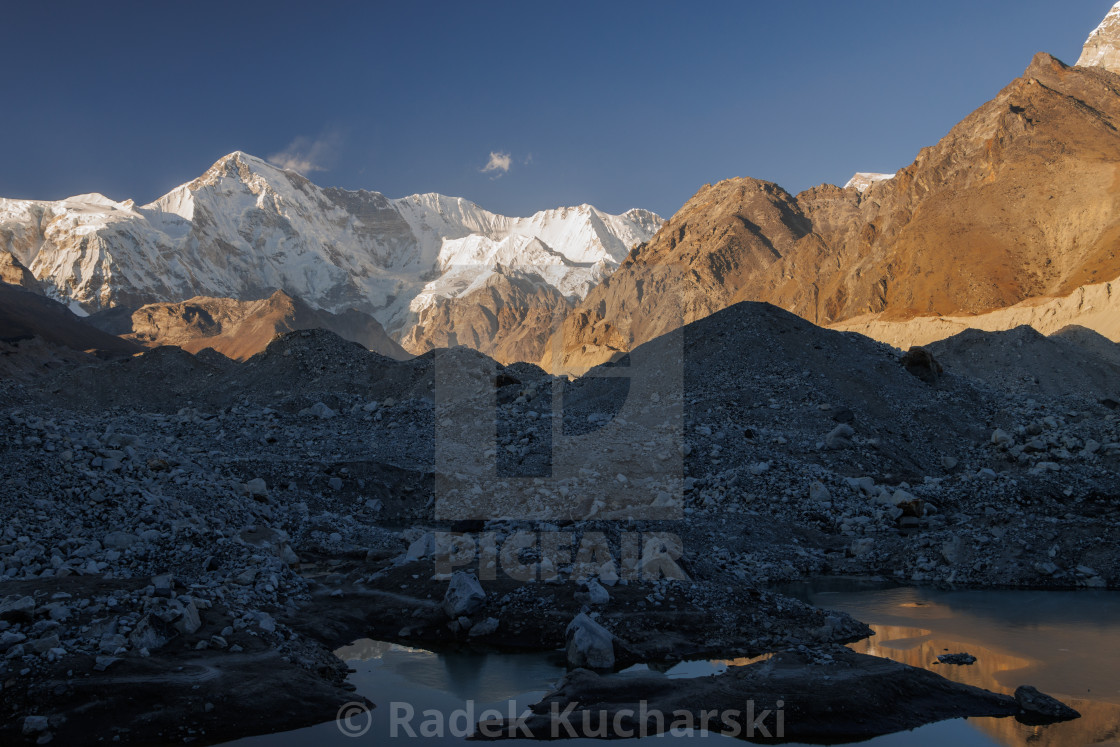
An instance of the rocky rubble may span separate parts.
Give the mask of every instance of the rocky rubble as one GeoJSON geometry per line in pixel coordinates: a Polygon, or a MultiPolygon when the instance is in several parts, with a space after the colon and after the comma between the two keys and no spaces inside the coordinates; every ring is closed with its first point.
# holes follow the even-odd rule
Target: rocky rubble
{"type": "Polygon", "coordinates": [[[557,379],[526,363],[503,367],[470,350],[435,351],[410,361],[391,361],[323,332],[292,332],[242,364],[212,353],[158,349],[137,357],[70,367],[27,383],[0,381],[0,677],[5,702],[0,733],[15,738],[30,715],[32,736],[80,734],[79,702],[120,705],[102,692],[117,682],[121,694],[179,666],[206,674],[214,699],[199,703],[186,681],[164,678],[163,692],[182,695],[175,728],[156,719],[151,731],[119,732],[121,740],[141,741],[164,729],[229,734],[221,692],[254,676],[266,701],[270,677],[305,678],[311,713],[328,718],[349,695],[331,648],[363,635],[427,646],[478,644],[566,649],[575,664],[618,668],[636,662],[767,653],[803,643],[835,643],[867,636],[867,626],[768,590],[773,584],[827,574],[879,575],[907,582],[1042,588],[1116,588],[1120,568],[1110,548],[1119,535],[1120,411],[1092,397],[1030,398],[946,370],[930,383],[908,372],[893,349],[854,335],[824,330],[767,305],[740,304],[657,340],[577,381],[557,379]],[[494,473],[446,470],[479,448],[470,437],[485,423],[494,473]],[[481,549],[487,536],[496,550],[449,562],[458,543],[481,549]],[[567,537],[568,555],[549,552],[541,537],[567,537]],[[578,554],[586,540],[607,556],[578,554]],[[445,387],[467,381],[485,381],[481,389],[445,387]]]}

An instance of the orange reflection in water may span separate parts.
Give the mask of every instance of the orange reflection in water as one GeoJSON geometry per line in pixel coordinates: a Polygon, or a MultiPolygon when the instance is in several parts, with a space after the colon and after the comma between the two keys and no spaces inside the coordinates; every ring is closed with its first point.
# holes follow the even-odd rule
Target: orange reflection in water
{"type": "MultiPolygon", "coordinates": [[[[932,671],[952,681],[1010,695],[1019,684],[1031,684],[1033,673],[1041,669],[1041,661],[975,643],[966,644],[938,635],[926,628],[895,625],[870,625],[876,635],[848,645],[854,651],[885,658],[932,671]],[[938,654],[968,652],[978,659],[972,665],[950,665],[936,662],[938,654]]],[[[1076,698],[1060,693],[1051,693],[1079,711],[1083,717],[1070,722],[1045,726],[1028,726],[1010,718],[970,718],[968,722],[1001,744],[1028,747],[1076,747],[1080,745],[1120,745],[1120,704],[1076,698]]]]}

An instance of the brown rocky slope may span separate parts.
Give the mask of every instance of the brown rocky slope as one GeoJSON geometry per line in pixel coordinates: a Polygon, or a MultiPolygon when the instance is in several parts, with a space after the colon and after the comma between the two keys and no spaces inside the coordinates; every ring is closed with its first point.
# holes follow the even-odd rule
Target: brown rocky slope
{"type": "Polygon", "coordinates": [[[276,290],[269,298],[252,301],[241,301],[225,298],[196,297],[179,303],[156,303],[143,306],[126,318],[112,311],[105,315],[95,315],[94,322],[103,328],[148,347],[175,345],[193,354],[210,347],[233,360],[245,360],[264,350],[277,335],[304,329],[326,329],[377,353],[399,360],[409,358],[409,354],[390,338],[378,322],[367,314],[354,310],[336,314],[312,308],[300,299],[276,290]]]}
{"type": "Polygon", "coordinates": [[[21,264],[11,252],[0,250],[0,282],[18,286],[37,293],[41,293],[41,287],[34,275],[21,264]]]}
{"type": "Polygon", "coordinates": [[[874,312],[894,320],[929,314],[980,313],[1039,296],[1068,294],[1079,286],[1120,277],[1120,76],[1099,68],[1070,67],[1041,52],[1023,74],[890,179],[875,183],[863,190],[822,185],[793,196],[773,183],[736,178],[702,188],[648,243],[633,250],[620,268],[571,312],[541,364],[553,371],[582,371],[659,334],[741,300],[766,300],[821,325],[874,312]]]}
{"type": "Polygon", "coordinates": [[[440,299],[420,312],[418,321],[401,340],[403,347],[413,353],[419,355],[436,348],[465,345],[488,355],[503,365],[519,361],[536,361],[543,355],[546,343],[555,326],[571,308],[571,302],[554,287],[539,280],[538,276],[505,267],[488,278],[482,286],[460,297],[440,299]]]}

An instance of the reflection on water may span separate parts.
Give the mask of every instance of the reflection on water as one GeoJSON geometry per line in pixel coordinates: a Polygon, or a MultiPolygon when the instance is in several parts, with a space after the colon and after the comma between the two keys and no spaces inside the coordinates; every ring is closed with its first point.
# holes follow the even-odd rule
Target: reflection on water
{"type": "MultiPolygon", "coordinates": [[[[243,747],[351,747],[362,744],[380,744],[392,738],[393,703],[407,703],[417,714],[411,725],[418,732],[426,710],[431,709],[446,715],[461,709],[471,709],[471,725],[483,711],[493,708],[507,715],[512,702],[515,716],[543,697],[566,673],[562,652],[500,653],[462,649],[437,653],[364,638],[334,652],[356,671],[348,678],[359,693],[375,703],[369,730],[358,738],[343,735],[334,722],[278,734],[243,739],[230,743],[243,747]]],[[[726,670],[727,663],[699,661],[665,665],[635,665],[616,676],[630,676],[659,672],[673,678],[702,676],[726,670]]],[[[441,737],[407,739],[408,743],[466,746],[466,739],[448,734],[441,737]]],[[[565,747],[603,747],[607,743],[597,740],[564,740],[565,747]]],[[[530,740],[511,740],[502,743],[539,746],[543,743],[530,740]]],[[[690,738],[725,739],[719,735],[696,735],[690,738]]],[[[364,726],[363,716],[356,723],[364,726]]],[[[400,729],[396,738],[404,738],[400,729]]]]}
{"type": "MultiPolygon", "coordinates": [[[[875,747],[1036,745],[1040,747],[1076,747],[1080,745],[1120,745],[1120,592],[941,591],[909,588],[852,587],[850,580],[845,587],[822,584],[785,589],[820,607],[842,610],[870,624],[877,635],[851,645],[854,650],[930,669],[949,679],[999,692],[1012,692],[1019,684],[1031,684],[1070,703],[1084,715],[1080,720],[1043,727],[1027,727],[1010,718],[951,720],[864,742],[875,747]],[[935,663],[939,654],[964,651],[978,657],[974,665],[958,666],[935,663]]],[[[359,693],[375,703],[371,728],[360,740],[344,736],[333,722],[290,732],[241,740],[234,744],[257,747],[327,747],[382,743],[389,738],[393,701],[409,702],[419,715],[427,708],[449,713],[472,701],[476,714],[492,706],[506,712],[512,700],[518,713],[539,700],[565,673],[560,653],[503,654],[466,650],[437,653],[363,639],[335,652],[356,670],[349,679],[359,693]]],[[[752,663],[762,658],[631,666],[618,677],[659,671],[673,678],[703,676],[752,663]]],[[[465,746],[463,738],[447,736],[420,741],[465,746]]],[[[564,746],[603,747],[606,743],[593,740],[569,740],[564,746]]],[[[724,739],[718,736],[697,735],[690,738],[724,739]]]]}
{"type": "Polygon", "coordinates": [[[528,690],[548,690],[566,673],[560,657],[537,653],[512,653],[499,655],[489,652],[466,650],[439,654],[378,641],[364,639],[335,651],[336,655],[348,662],[376,663],[374,669],[382,676],[390,674],[411,686],[450,694],[463,701],[491,702],[504,701],[514,698],[528,690]]]}
{"type": "Polygon", "coordinates": [[[970,719],[966,722],[1001,745],[1066,746],[1120,744],[1120,594],[1113,592],[948,591],[904,587],[853,591],[804,587],[788,590],[819,606],[845,611],[870,624],[877,635],[851,645],[854,650],[929,669],[951,680],[1009,694],[1020,685],[1029,684],[1062,699],[1082,713],[1082,719],[1043,727],[1029,727],[1011,719],[970,719]],[[936,663],[938,654],[967,652],[978,658],[974,664],[961,666],[936,663]]]}
{"type": "Polygon", "coordinates": [[[1020,684],[1031,682],[1030,670],[1033,662],[1029,659],[999,651],[980,644],[963,645],[959,640],[936,636],[927,629],[888,625],[870,625],[876,635],[849,646],[855,651],[894,660],[916,667],[927,668],[953,681],[1009,694],[1020,684]],[[977,661],[970,665],[941,664],[937,660],[938,654],[966,652],[976,657],[977,661]],[[1009,686],[1001,684],[1008,679],[1013,683],[1009,686]]]}

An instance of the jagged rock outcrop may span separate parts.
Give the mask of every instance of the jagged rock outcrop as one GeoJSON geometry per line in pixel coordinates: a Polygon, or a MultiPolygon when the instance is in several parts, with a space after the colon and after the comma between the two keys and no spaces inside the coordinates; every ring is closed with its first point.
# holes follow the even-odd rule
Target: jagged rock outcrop
{"type": "Polygon", "coordinates": [[[753,179],[734,179],[703,187],[649,242],[633,250],[619,269],[596,288],[568,315],[540,364],[547,370],[583,370],[614,357],[634,343],[649,340],[732,304],[737,291],[803,241],[813,242],[810,225],[791,196],[777,185],[753,179]]]}
{"type": "Polygon", "coordinates": [[[1120,189],[1116,181],[1116,153],[1120,152],[1120,78],[1100,68],[1070,67],[1045,53],[1037,55],[1024,73],[889,180],[875,181],[863,190],[822,185],[793,196],[771,183],[739,178],[702,188],[649,242],[633,251],[611,278],[593,290],[570,314],[552,347],[563,351],[556,360],[541,360],[549,370],[579,372],[641,342],[740,300],[770,301],[820,325],[873,313],[890,320],[940,314],[975,314],[1002,308],[1039,296],[1069,294],[1079,287],[1120,278],[1120,189]]]}
{"type": "Polygon", "coordinates": [[[245,360],[264,350],[277,335],[304,329],[325,329],[377,353],[400,360],[410,357],[385,331],[373,317],[353,309],[337,314],[312,308],[303,301],[282,291],[276,291],[267,298],[255,301],[240,301],[224,298],[196,297],[184,302],[148,304],[130,314],[125,330],[120,328],[120,315],[94,316],[90,321],[147,347],[174,345],[192,353],[211,348],[234,360],[245,360]]]}

